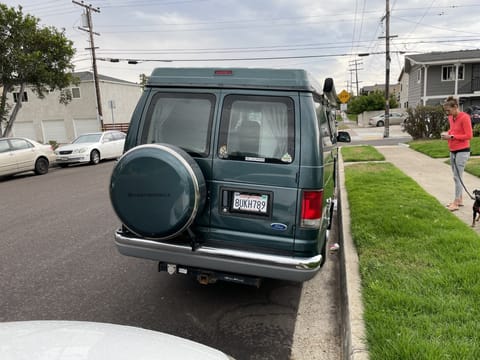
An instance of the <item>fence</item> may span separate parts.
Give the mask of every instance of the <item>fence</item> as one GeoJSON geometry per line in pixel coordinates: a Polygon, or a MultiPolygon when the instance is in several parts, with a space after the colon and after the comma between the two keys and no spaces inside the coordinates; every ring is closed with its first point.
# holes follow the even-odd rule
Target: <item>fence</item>
{"type": "Polygon", "coordinates": [[[117,123],[113,124],[104,124],[103,127],[103,131],[114,130],[118,130],[127,133],[130,123],[117,123]]]}

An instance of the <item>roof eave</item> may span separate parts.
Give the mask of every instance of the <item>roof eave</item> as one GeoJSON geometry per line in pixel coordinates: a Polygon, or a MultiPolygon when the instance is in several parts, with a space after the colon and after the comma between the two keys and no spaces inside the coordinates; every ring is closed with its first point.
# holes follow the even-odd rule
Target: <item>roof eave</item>
{"type": "Polygon", "coordinates": [[[412,64],[419,65],[440,65],[444,64],[463,63],[480,63],[480,58],[467,58],[451,59],[447,59],[431,61],[426,60],[422,61],[417,60],[410,57],[406,56],[406,60],[407,58],[412,64]]]}

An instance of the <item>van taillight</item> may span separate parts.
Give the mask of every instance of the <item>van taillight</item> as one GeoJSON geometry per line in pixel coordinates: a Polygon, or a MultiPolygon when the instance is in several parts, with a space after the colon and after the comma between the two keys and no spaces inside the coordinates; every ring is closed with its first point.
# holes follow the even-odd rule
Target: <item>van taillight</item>
{"type": "Polygon", "coordinates": [[[322,206],[323,190],[304,190],[302,193],[302,204],[301,221],[300,226],[305,227],[313,227],[317,228],[320,226],[320,222],[322,214],[322,206]]]}

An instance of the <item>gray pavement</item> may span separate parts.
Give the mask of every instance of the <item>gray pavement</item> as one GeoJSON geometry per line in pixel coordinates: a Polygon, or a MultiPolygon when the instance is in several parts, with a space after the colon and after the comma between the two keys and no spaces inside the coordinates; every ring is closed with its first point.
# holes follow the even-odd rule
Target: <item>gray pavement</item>
{"type": "MultiPolygon", "coordinates": [[[[343,315],[345,325],[344,336],[346,340],[344,352],[346,359],[357,360],[369,359],[368,353],[365,341],[365,329],[363,319],[363,307],[361,295],[361,288],[357,253],[351,237],[349,208],[344,181],[344,167],[349,165],[340,160],[339,168],[340,188],[340,200],[342,216],[340,234],[342,241],[341,253],[343,257],[341,272],[342,280],[342,289],[345,294],[343,308],[345,310],[343,315]]],[[[405,141],[405,134],[399,128],[391,127],[390,132],[389,143],[394,145],[383,145],[375,146],[385,157],[387,162],[391,163],[420,185],[424,190],[438,200],[441,205],[445,205],[453,200],[454,194],[454,186],[452,172],[449,164],[445,163],[446,159],[433,159],[409,148],[405,141]],[[399,142],[395,144],[397,138],[399,142]]],[[[353,144],[358,143],[376,141],[380,142],[383,138],[383,128],[353,128],[347,131],[351,134],[353,144]]],[[[456,216],[470,226],[472,219],[472,206],[473,202],[465,192],[463,196],[465,206],[454,212],[456,216]]],[[[465,172],[463,180],[470,193],[475,189],[480,189],[480,179],[465,172]]],[[[480,225],[478,222],[474,229],[478,233],[480,233],[480,225]]]]}

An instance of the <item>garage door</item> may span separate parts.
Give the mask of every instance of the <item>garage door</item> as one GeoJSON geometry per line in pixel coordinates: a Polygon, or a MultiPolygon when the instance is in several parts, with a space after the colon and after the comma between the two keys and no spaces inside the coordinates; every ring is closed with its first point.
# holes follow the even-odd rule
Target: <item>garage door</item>
{"type": "Polygon", "coordinates": [[[97,119],[75,119],[74,122],[75,133],[75,137],[85,133],[96,132],[100,131],[99,123],[97,119]]]}
{"type": "Polygon", "coordinates": [[[65,125],[63,120],[43,120],[42,123],[43,130],[44,132],[45,142],[48,142],[52,140],[58,143],[65,143],[69,142],[66,135],[65,125]]]}
{"type": "Polygon", "coordinates": [[[14,122],[13,128],[13,132],[14,136],[23,137],[28,138],[32,140],[39,141],[37,138],[34,127],[33,122],[14,122]]]}

